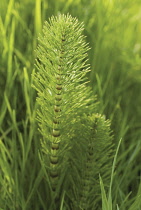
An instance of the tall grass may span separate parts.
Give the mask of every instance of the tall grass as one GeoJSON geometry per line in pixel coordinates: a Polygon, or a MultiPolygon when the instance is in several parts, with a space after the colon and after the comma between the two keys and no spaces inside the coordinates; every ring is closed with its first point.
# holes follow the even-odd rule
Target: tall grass
{"type": "MultiPolygon", "coordinates": [[[[0,90],[0,193],[0,208],[4,210],[19,209],[25,210],[30,209],[46,209],[46,183],[43,174],[44,168],[41,166],[38,151],[40,147],[40,135],[37,130],[35,119],[37,105],[35,99],[36,95],[34,91],[31,87],[31,74],[34,69],[35,50],[37,43],[37,38],[41,30],[43,22],[51,16],[60,13],[69,13],[73,16],[84,22],[86,38],[90,45],[89,58],[92,70],[89,76],[93,90],[100,102],[99,107],[99,111],[111,120],[115,143],[118,147],[118,142],[122,139],[117,156],[114,169],[112,186],[111,191],[111,209],[118,209],[123,210],[127,209],[134,210],[141,208],[140,199],[141,192],[140,177],[141,126],[141,113],[140,109],[141,103],[141,39],[140,35],[141,31],[141,25],[140,21],[141,15],[141,5],[140,0],[130,1],[132,0],[89,0],[67,0],[38,0],[34,1],[30,0],[21,1],[15,0],[5,0],[0,3],[0,90]]],[[[106,200],[107,196],[104,192],[101,178],[100,180],[102,196],[106,200]]],[[[63,199],[62,201],[62,210],[63,208],[63,199]]]]}

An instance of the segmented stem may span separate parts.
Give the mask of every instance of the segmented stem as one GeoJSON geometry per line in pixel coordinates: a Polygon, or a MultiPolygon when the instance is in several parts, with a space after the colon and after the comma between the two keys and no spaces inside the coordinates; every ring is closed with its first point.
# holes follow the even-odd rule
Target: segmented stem
{"type": "Polygon", "coordinates": [[[63,49],[63,42],[65,41],[65,37],[66,36],[62,35],[62,43],[60,55],[58,68],[56,74],[56,82],[55,93],[56,91],[55,100],[54,111],[53,126],[52,137],[53,135],[53,140],[51,144],[51,148],[50,163],[50,173],[52,188],[53,192],[54,190],[55,192],[58,181],[60,173],[59,170],[58,166],[59,160],[59,147],[61,134],[60,127],[61,122],[60,120],[61,112],[62,94],[63,85],[62,82],[62,61],[64,52],[63,49]]]}
{"type": "Polygon", "coordinates": [[[91,143],[89,143],[87,150],[87,157],[85,167],[85,169],[82,180],[82,185],[81,198],[80,205],[83,210],[87,209],[90,191],[90,189],[92,181],[91,182],[92,178],[93,163],[94,157],[93,148],[91,143]]]}

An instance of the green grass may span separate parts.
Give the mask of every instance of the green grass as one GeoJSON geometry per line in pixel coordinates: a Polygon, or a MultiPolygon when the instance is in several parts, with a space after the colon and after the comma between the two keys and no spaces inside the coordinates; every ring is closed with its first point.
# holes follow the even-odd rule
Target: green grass
{"type": "MultiPolygon", "coordinates": [[[[103,210],[115,209],[126,210],[137,210],[141,209],[141,204],[140,200],[141,192],[140,176],[141,168],[140,156],[141,146],[141,87],[141,25],[140,21],[141,15],[141,5],[140,0],[130,1],[132,0],[89,0],[74,0],[76,1],[68,0],[35,0],[37,1],[27,0],[23,1],[17,0],[1,1],[0,8],[0,112],[0,208],[4,210],[26,209],[46,209],[48,199],[46,189],[45,175],[44,168],[41,163],[39,153],[41,137],[37,129],[37,125],[35,119],[37,106],[36,101],[36,92],[31,88],[32,80],[31,75],[34,70],[35,51],[37,44],[37,38],[41,30],[43,23],[51,16],[60,13],[69,13],[73,16],[84,22],[86,39],[91,48],[89,52],[89,61],[91,65],[91,72],[89,76],[94,93],[99,101],[99,112],[105,114],[106,118],[111,120],[111,126],[113,131],[115,144],[117,149],[120,139],[121,141],[116,160],[113,165],[112,178],[112,185],[109,193],[104,191],[102,180],[98,180],[102,190],[101,195],[103,202],[103,210]]],[[[65,210],[65,202],[62,197],[62,205],[60,209],[65,210]]]]}

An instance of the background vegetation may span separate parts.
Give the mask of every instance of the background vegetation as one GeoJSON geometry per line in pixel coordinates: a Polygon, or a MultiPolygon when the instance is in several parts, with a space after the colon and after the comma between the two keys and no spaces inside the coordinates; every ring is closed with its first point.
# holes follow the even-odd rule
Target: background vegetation
{"type": "Polygon", "coordinates": [[[34,68],[35,52],[38,35],[41,31],[43,23],[52,15],[56,15],[59,13],[69,13],[73,16],[84,22],[86,39],[91,48],[89,52],[89,61],[91,65],[91,72],[89,76],[93,90],[100,102],[99,107],[100,112],[106,116],[106,118],[111,120],[116,146],[121,139],[121,142],[116,162],[111,194],[112,199],[104,197],[104,191],[102,191],[103,205],[103,209],[119,209],[123,210],[128,209],[132,210],[141,209],[140,197],[141,193],[140,179],[141,165],[140,159],[141,147],[141,63],[141,5],[140,0],[101,0],[67,0],[23,0],[5,0],[0,3],[0,172],[0,209],[6,210],[19,209],[46,209],[46,188],[43,177],[38,152],[40,145],[40,137],[35,120],[36,108],[36,93],[31,87],[32,80],[31,75],[34,68]]]}

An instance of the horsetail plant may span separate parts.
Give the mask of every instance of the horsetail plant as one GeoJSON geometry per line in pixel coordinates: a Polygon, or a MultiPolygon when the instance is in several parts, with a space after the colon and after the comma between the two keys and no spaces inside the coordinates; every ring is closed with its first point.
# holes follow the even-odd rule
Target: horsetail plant
{"type": "Polygon", "coordinates": [[[60,15],[57,17],[51,17],[49,21],[44,23],[43,34],[39,38],[39,44],[37,48],[37,57],[36,62],[37,72],[33,72],[33,86],[37,91],[38,94],[37,99],[39,106],[37,113],[37,119],[39,123],[39,129],[42,135],[41,144],[41,158],[47,175],[48,189],[48,198],[47,209],[59,209],[62,205],[66,207],[65,209],[99,209],[100,192],[99,181],[99,173],[103,176],[105,183],[108,183],[111,166],[111,152],[112,140],[110,132],[109,123],[101,115],[97,114],[97,103],[91,89],[88,84],[86,74],[90,71],[87,62],[87,52],[89,48],[82,33],[84,28],[82,23],[80,24],[77,19],[67,15],[60,15]],[[61,200],[64,200],[63,205],[61,200]]]}

